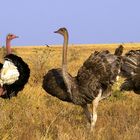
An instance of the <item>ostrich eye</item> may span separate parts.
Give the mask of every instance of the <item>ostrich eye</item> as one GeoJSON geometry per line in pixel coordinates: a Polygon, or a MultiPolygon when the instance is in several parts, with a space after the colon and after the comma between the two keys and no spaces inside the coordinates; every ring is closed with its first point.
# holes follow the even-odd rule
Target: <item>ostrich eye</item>
{"type": "Polygon", "coordinates": [[[9,33],[9,37],[12,37],[14,35],[10,34],[9,33]]]}

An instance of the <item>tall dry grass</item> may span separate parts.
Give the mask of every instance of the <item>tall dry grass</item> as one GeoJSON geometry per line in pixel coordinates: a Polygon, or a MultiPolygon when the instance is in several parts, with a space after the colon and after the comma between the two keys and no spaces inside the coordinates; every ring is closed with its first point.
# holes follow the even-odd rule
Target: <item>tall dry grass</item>
{"type": "MultiPolygon", "coordinates": [[[[24,90],[19,93],[17,97],[13,97],[13,98],[9,100],[5,100],[0,98],[0,140],[140,140],[140,97],[132,92],[128,93],[129,92],[121,93],[119,90],[119,86],[122,81],[122,79],[112,87],[114,88],[112,96],[107,99],[100,102],[98,108],[98,119],[94,131],[90,133],[90,127],[82,110],[79,106],[60,101],[60,100],[49,95],[42,89],[41,85],[43,76],[49,69],[54,68],[61,67],[61,56],[62,52],[61,47],[54,47],[48,48],[38,47],[34,48],[33,47],[29,48],[14,48],[15,53],[23,58],[29,64],[31,71],[31,76],[29,82],[25,87],[24,90]]],[[[94,50],[111,49],[109,50],[113,51],[117,45],[98,45],[92,46],[78,47],[70,46],[68,56],[68,70],[72,75],[76,75],[77,71],[82,64],[94,50]]],[[[132,46],[125,47],[125,51],[131,48],[137,49],[140,48],[138,44],[136,47],[132,46]]],[[[3,53],[1,48],[0,52],[1,56],[0,60],[2,61],[2,55],[3,53]]]]}

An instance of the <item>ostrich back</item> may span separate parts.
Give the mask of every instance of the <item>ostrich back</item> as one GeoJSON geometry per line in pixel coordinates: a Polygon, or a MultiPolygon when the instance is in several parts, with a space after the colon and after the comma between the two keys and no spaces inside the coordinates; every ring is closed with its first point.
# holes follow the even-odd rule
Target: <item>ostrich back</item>
{"type": "Polygon", "coordinates": [[[127,77],[128,78],[134,74],[135,74],[135,69],[136,69],[138,65],[138,61],[140,54],[140,50],[131,50],[124,55],[126,56],[123,56],[123,61],[121,70],[121,74],[123,77],[127,77]]]}
{"type": "Polygon", "coordinates": [[[103,93],[103,94],[107,91],[108,93],[108,89],[111,89],[111,85],[114,83],[119,72],[120,71],[121,61],[120,57],[117,56],[112,54],[108,51],[104,51],[98,52],[96,51],[95,53],[91,54],[89,58],[85,61],[83,65],[79,70],[77,76],[77,80],[80,87],[80,92],[86,96],[88,100],[87,101],[89,104],[98,94],[100,89],[102,89],[103,93]]]}
{"type": "Polygon", "coordinates": [[[43,80],[43,84],[42,86],[45,91],[49,94],[58,98],[63,101],[71,102],[71,100],[69,96],[69,93],[67,92],[67,88],[64,82],[64,80],[62,74],[62,69],[58,68],[60,69],[53,69],[49,70],[47,74],[44,76],[43,80]]]}
{"type": "Polygon", "coordinates": [[[7,92],[8,93],[2,96],[4,98],[8,98],[14,96],[16,96],[19,91],[23,89],[25,85],[28,81],[30,74],[30,70],[27,64],[23,61],[21,57],[18,56],[13,54],[8,54],[10,55],[6,55],[4,59],[8,61],[11,61],[17,68],[19,73],[19,77],[18,80],[17,80],[12,84],[10,85],[4,84],[4,87],[7,92]]]}
{"type": "Polygon", "coordinates": [[[134,74],[133,74],[126,78],[124,82],[121,86],[121,88],[120,86],[121,90],[131,91],[132,89],[136,94],[140,94],[140,54],[137,58],[138,63],[137,66],[134,71],[134,74]]]}

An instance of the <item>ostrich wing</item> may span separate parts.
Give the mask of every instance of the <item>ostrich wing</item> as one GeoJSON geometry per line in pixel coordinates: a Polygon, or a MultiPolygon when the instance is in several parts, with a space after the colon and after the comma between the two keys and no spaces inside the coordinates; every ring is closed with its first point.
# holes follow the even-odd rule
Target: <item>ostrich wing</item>
{"type": "Polygon", "coordinates": [[[79,69],[77,77],[79,85],[83,88],[88,89],[88,91],[94,92],[95,96],[98,94],[98,90],[101,88],[103,88],[105,90],[107,89],[108,85],[113,84],[116,79],[116,77],[118,74],[120,66],[120,61],[119,57],[118,57],[114,55],[109,53],[109,51],[103,51],[101,52],[96,52],[93,54],[84,62],[83,66],[79,69]]]}
{"type": "Polygon", "coordinates": [[[123,64],[121,70],[121,74],[123,77],[127,77],[128,78],[136,73],[135,72],[135,71],[138,65],[138,59],[140,55],[140,50],[129,50],[131,51],[127,52],[123,58],[123,64]]]}
{"type": "Polygon", "coordinates": [[[136,75],[133,76],[133,80],[135,81],[135,85],[137,88],[138,86],[140,91],[140,56],[139,57],[139,62],[138,66],[136,70],[136,75]]]}
{"type": "Polygon", "coordinates": [[[42,86],[43,88],[47,93],[60,99],[60,100],[69,102],[71,101],[68,95],[66,85],[65,85],[62,73],[62,69],[58,68],[60,69],[53,69],[49,70],[47,74],[43,77],[43,82],[42,86]]]}
{"type": "Polygon", "coordinates": [[[140,94],[140,54],[137,58],[138,64],[136,68],[134,70],[134,74],[129,76],[129,77],[126,78],[124,82],[121,86],[120,89],[123,90],[129,91],[133,90],[135,93],[140,94]]]}
{"type": "Polygon", "coordinates": [[[12,62],[5,60],[5,61],[1,70],[1,79],[4,85],[5,84],[13,84],[17,79],[18,81],[19,76],[19,72],[18,72],[17,68],[12,62]]]}

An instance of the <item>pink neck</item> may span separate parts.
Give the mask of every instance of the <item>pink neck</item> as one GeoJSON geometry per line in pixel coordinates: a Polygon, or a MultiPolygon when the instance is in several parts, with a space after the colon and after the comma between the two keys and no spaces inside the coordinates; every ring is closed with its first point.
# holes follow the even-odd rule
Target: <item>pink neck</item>
{"type": "Polygon", "coordinates": [[[6,40],[6,48],[7,54],[11,54],[11,40],[6,40]]]}

